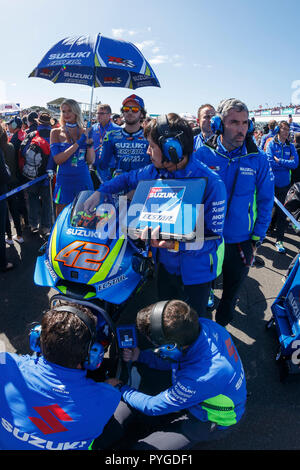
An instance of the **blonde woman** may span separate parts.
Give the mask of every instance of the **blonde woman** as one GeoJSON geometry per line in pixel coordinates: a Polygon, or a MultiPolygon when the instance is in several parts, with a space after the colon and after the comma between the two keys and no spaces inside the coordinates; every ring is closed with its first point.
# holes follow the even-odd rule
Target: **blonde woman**
{"type": "Polygon", "coordinates": [[[50,136],[50,142],[51,154],[57,169],[56,180],[54,192],[54,201],[56,205],[56,215],[57,217],[65,206],[72,202],[76,195],[83,190],[93,190],[93,185],[89,170],[89,165],[93,163],[95,159],[95,153],[93,147],[93,140],[88,138],[88,130],[84,130],[82,116],[80,106],[75,100],[68,99],[63,101],[60,107],[61,112],[60,119],[60,127],[52,129],[50,136]]]}

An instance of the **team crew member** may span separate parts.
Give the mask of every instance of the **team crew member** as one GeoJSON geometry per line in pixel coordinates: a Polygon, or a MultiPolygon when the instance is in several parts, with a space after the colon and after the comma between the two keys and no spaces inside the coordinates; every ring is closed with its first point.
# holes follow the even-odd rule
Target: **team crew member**
{"type": "Polygon", "coordinates": [[[223,290],[222,297],[216,312],[216,321],[224,326],[233,319],[238,292],[252,264],[254,251],[263,241],[271,219],[274,196],[274,177],[268,160],[265,154],[257,148],[252,137],[251,121],[248,120],[249,113],[245,104],[235,99],[228,99],[221,103],[213,120],[213,130],[215,134],[208,142],[195,153],[195,157],[214,170],[224,182],[227,190],[227,210],[224,228],[225,252],[223,267],[223,290]]]}
{"type": "Polygon", "coordinates": [[[131,95],[123,101],[121,110],[123,114],[125,123],[123,128],[118,129],[111,132],[105,136],[103,144],[102,152],[98,167],[100,171],[108,170],[111,176],[122,172],[143,167],[150,163],[150,159],[147,153],[148,142],[144,135],[143,129],[141,124],[146,115],[144,101],[136,95],[131,95]]]}
{"type": "Polygon", "coordinates": [[[83,123],[80,106],[75,100],[69,99],[63,101],[60,107],[61,111],[60,122],[62,127],[52,129],[50,137],[51,154],[55,163],[58,167],[54,192],[54,201],[56,204],[56,215],[58,216],[62,209],[74,199],[77,193],[83,190],[93,190],[93,185],[88,165],[94,163],[95,155],[92,140],[88,138],[88,129],[84,133],[83,123]]]}
{"type": "Polygon", "coordinates": [[[46,312],[42,319],[40,334],[37,329],[33,334],[34,350],[39,352],[33,355],[20,356],[14,353],[0,352],[0,401],[1,405],[0,448],[4,450],[81,450],[88,449],[94,439],[100,435],[120,402],[120,392],[107,383],[97,383],[87,376],[86,363],[96,360],[96,367],[101,358],[91,356],[96,326],[96,319],[89,309],[76,304],[67,304],[46,312]]]}
{"type": "Polygon", "coordinates": [[[212,105],[208,104],[203,104],[205,105],[201,105],[198,111],[198,117],[200,132],[197,136],[194,137],[194,151],[198,150],[213,134],[211,126],[211,119],[215,114],[215,109],[212,105]]]}
{"type": "Polygon", "coordinates": [[[267,141],[271,139],[276,135],[277,131],[277,123],[275,120],[271,120],[268,124],[268,129],[269,129],[268,133],[263,135],[261,139],[260,145],[260,149],[264,151],[266,150],[266,147],[267,141]]]}
{"type": "MultiPolygon", "coordinates": [[[[194,137],[194,151],[198,150],[199,148],[203,146],[208,139],[214,134],[211,127],[211,120],[215,113],[215,109],[212,105],[208,104],[204,104],[199,107],[198,112],[198,120],[200,129],[200,133],[194,137]]],[[[209,297],[207,307],[212,309],[214,305],[214,280],[212,286],[209,297]]]]}
{"type": "Polygon", "coordinates": [[[110,176],[108,170],[101,170],[98,174],[97,170],[101,156],[102,148],[104,139],[107,133],[113,130],[121,128],[120,126],[111,121],[111,107],[107,104],[99,104],[97,110],[97,122],[92,127],[91,137],[93,141],[95,153],[95,160],[93,166],[93,170],[91,174],[96,189],[99,185],[100,181],[102,182],[106,180],[110,176]]]}
{"type": "Polygon", "coordinates": [[[128,193],[136,188],[140,181],[147,180],[203,177],[207,178],[207,184],[203,201],[204,209],[204,235],[207,239],[203,242],[184,243],[171,240],[159,240],[158,234],[153,232],[151,242],[155,252],[154,257],[159,264],[158,274],[159,298],[164,299],[177,297],[182,294],[183,299],[187,299],[199,315],[205,315],[212,280],[220,274],[223,258],[223,240],[222,236],[226,204],[226,191],[223,183],[218,176],[194,157],[193,152],[193,135],[192,130],[188,123],[176,114],[168,114],[166,118],[166,124],[160,124],[157,119],[153,119],[145,129],[145,135],[149,141],[148,154],[151,158],[152,164],[138,170],[123,173],[117,177],[102,184],[99,188],[86,202],[86,210],[92,211],[100,202],[100,193],[115,194],[124,191],[128,193]],[[178,147],[177,162],[172,161],[163,144],[162,127],[167,128],[167,135],[175,139],[174,145],[178,147]]]}
{"type": "MultiPolygon", "coordinates": [[[[145,425],[150,421],[152,429],[148,435],[140,433],[131,448],[138,449],[180,450],[190,448],[201,442],[217,440],[233,430],[244,415],[246,403],[246,382],[242,363],[231,337],[226,329],[211,320],[198,317],[197,313],[184,302],[177,300],[172,300],[151,305],[138,312],[136,322],[139,333],[152,342],[153,349],[141,350],[137,348],[124,350],[123,357],[125,361],[137,362],[138,368],[142,376],[151,373],[150,369],[172,370],[172,384],[166,389],[154,395],[152,390],[138,390],[128,385],[121,385],[117,379],[110,379],[111,384],[120,386],[123,400],[131,409],[125,407],[122,402],[102,436],[94,443],[101,448],[110,448],[116,435],[116,425],[133,424],[132,419],[141,423],[135,427],[144,431],[145,425]]],[[[151,377],[155,377],[154,370],[151,377]]]]}
{"type": "MultiPolygon", "coordinates": [[[[291,170],[297,168],[299,163],[299,157],[294,144],[289,141],[290,125],[285,121],[280,122],[277,135],[268,143],[266,152],[270,160],[275,179],[275,196],[283,205],[291,183],[291,170]]],[[[286,215],[275,203],[271,224],[271,228],[276,228],[276,249],[280,252],[286,252],[283,244],[286,221],[286,215]]]]}

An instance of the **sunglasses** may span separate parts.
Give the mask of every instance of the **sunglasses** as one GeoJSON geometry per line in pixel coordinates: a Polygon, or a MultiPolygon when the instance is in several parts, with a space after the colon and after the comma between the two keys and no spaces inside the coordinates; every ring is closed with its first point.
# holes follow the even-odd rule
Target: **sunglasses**
{"type": "Polygon", "coordinates": [[[130,110],[134,113],[138,113],[140,110],[141,109],[137,106],[123,106],[122,108],[122,112],[129,112],[130,110]]]}

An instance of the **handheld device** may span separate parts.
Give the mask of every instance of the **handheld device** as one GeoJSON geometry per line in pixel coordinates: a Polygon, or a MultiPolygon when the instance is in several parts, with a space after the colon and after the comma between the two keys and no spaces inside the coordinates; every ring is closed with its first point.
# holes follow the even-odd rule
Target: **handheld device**
{"type": "MultiPolygon", "coordinates": [[[[137,346],[136,331],[135,325],[122,325],[118,327],[117,326],[116,331],[118,343],[120,349],[132,349],[136,347],[137,346]]],[[[132,365],[132,361],[127,362],[128,381],[128,385],[132,386],[132,372],[133,370],[132,365]]]]}
{"type": "Polygon", "coordinates": [[[120,350],[121,349],[126,349],[124,348],[132,349],[136,347],[137,346],[136,331],[135,325],[122,325],[116,328],[117,338],[120,350]]]}

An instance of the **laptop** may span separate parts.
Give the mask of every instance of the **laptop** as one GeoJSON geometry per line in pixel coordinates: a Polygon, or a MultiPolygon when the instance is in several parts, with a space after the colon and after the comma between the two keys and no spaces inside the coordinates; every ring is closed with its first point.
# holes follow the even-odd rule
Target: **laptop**
{"type": "Polygon", "coordinates": [[[140,238],[141,233],[146,229],[153,230],[159,227],[160,235],[160,239],[176,240],[185,242],[198,241],[204,238],[204,208],[202,203],[204,196],[207,183],[207,178],[202,178],[170,179],[146,180],[139,183],[136,189],[127,213],[127,227],[123,229],[125,230],[131,238],[140,238]]]}

